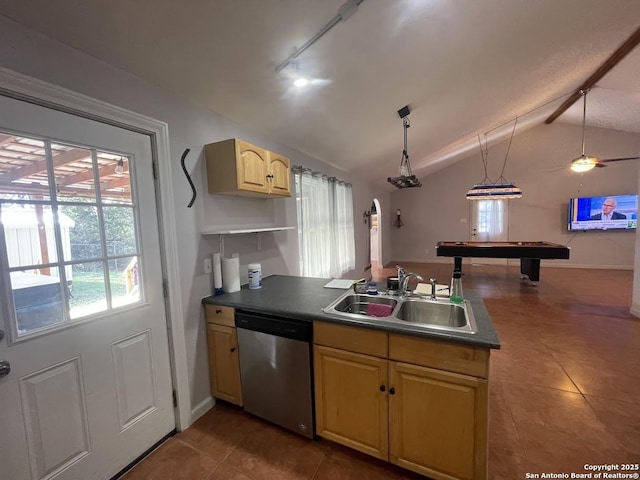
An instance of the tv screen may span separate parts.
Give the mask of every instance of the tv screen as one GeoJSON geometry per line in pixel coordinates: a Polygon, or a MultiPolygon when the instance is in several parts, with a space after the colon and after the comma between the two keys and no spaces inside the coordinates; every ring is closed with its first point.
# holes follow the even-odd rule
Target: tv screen
{"type": "Polygon", "coordinates": [[[568,228],[570,231],[581,230],[599,230],[620,229],[631,230],[636,229],[637,225],[638,203],[638,195],[614,195],[610,196],[600,196],[577,198],[571,199],[569,203],[569,213],[568,228]]]}

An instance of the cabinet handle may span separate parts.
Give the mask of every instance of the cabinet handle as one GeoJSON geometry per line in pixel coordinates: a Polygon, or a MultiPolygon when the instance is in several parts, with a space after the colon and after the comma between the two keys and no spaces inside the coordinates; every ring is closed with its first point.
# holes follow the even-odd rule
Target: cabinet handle
{"type": "Polygon", "coordinates": [[[389,390],[390,395],[394,395],[395,393],[395,388],[391,387],[389,390]]]}
{"type": "Polygon", "coordinates": [[[220,313],[221,315],[222,311],[221,309],[217,309],[216,308],[215,313],[219,315],[220,313]]]}
{"type": "Polygon", "coordinates": [[[381,392],[385,392],[386,388],[384,385],[381,385],[379,388],[379,389],[381,392]]]}
{"type": "Polygon", "coordinates": [[[231,352],[235,352],[236,351],[236,347],[232,347],[230,350],[231,352]]]}

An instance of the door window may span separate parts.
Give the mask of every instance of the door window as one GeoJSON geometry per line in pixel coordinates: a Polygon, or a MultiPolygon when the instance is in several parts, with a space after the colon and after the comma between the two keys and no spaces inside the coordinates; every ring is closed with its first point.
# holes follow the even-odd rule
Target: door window
{"type": "Polygon", "coordinates": [[[473,236],[472,240],[485,242],[494,241],[506,241],[508,238],[508,200],[478,200],[471,203],[474,205],[473,216],[473,236]]]}
{"type": "Polygon", "coordinates": [[[0,132],[0,265],[4,266],[2,301],[15,339],[70,325],[107,311],[141,301],[140,254],[137,225],[137,210],[133,195],[131,178],[133,158],[125,154],[58,142],[51,139],[0,132]]]}

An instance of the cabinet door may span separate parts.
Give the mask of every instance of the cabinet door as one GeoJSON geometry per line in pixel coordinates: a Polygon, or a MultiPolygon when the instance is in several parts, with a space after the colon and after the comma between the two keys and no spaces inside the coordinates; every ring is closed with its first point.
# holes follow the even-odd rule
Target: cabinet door
{"type": "Polygon", "coordinates": [[[240,190],[262,193],[268,193],[269,189],[269,185],[267,176],[268,172],[268,168],[267,151],[245,142],[237,140],[237,156],[236,161],[238,188],[240,190]]]}
{"type": "Polygon", "coordinates": [[[434,369],[396,362],[390,362],[390,385],[395,391],[389,398],[390,426],[390,462],[435,479],[487,479],[487,381],[473,377],[434,369]]]}
{"type": "Polygon", "coordinates": [[[211,391],[213,396],[241,406],[242,402],[241,382],[240,375],[238,347],[236,329],[220,325],[208,323],[207,326],[211,391]]]}
{"type": "Polygon", "coordinates": [[[272,152],[269,152],[269,172],[270,192],[272,195],[291,196],[290,189],[290,163],[288,158],[282,156],[272,152]]]}
{"type": "Polygon", "coordinates": [[[314,345],[314,360],[316,415],[316,433],[320,436],[384,460],[388,460],[388,425],[387,360],[367,355],[358,354],[332,348],[314,345]]]}

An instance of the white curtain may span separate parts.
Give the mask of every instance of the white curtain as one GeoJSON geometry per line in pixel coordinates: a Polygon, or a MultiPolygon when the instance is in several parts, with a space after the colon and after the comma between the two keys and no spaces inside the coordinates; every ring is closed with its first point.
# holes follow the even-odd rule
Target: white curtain
{"type": "Polygon", "coordinates": [[[351,185],[323,174],[299,167],[294,168],[298,223],[298,231],[300,254],[300,271],[303,276],[338,278],[348,271],[355,268],[355,252],[352,191],[351,185]]]}
{"type": "Polygon", "coordinates": [[[508,200],[501,200],[493,199],[491,200],[478,200],[473,202],[475,205],[476,236],[475,240],[480,241],[508,241],[508,200]]]}

